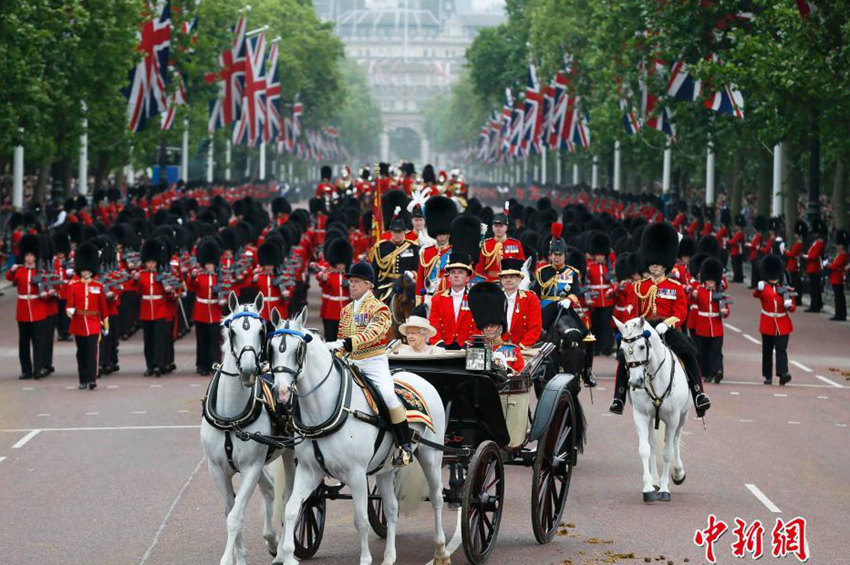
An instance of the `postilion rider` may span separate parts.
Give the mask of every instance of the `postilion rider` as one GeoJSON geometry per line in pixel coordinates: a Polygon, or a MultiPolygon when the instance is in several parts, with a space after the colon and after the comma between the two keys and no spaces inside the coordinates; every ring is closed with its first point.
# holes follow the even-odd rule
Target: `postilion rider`
{"type": "Polygon", "coordinates": [[[376,279],[372,266],[366,262],[360,262],[353,265],[346,274],[352,301],[342,309],[339,330],[339,339],[326,344],[330,351],[344,350],[349,353],[351,361],[375,387],[381,395],[388,409],[398,450],[392,460],[393,466],[405,466],[411,462],[413,453],[410,442],[410,434],[405,409],[396,395],[386,352],[389,331],[392,323],[391,314],[387,306],[372,294],[376,279]]]}

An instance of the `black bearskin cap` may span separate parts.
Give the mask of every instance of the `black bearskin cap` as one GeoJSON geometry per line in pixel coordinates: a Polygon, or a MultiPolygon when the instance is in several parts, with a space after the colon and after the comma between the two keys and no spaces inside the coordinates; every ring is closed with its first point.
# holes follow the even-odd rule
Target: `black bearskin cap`
{"type": "Polygon", "coordinates": [[[425,208],[425,216],[427,232],[430,237],[435,238],[440,234],[446,234],[451,233],[452,220],[458,215],[457,205],[452,200],[444,196],[433,196],[426,201],[425,208]]]}
{"type": "Polygon", "coordinates": [[[240,237],[237,231],[234,228],[230,227],[221,231],[222,248],[225,250],[230,250],[235,253],[241,246],[240,237]]]}
{"type": "Polygon", "coordinates": [[[40,259],[41,244],[37,235],[33,234],[24,234],[20,240],[18,245],[19,255],[19,263],[23,264],[23,259],[26,254],[31,253],[34,255],[36,260],[40,259]]]}
{"type": "Polygon", "coordinates": [[[211,237],[205,237],[199,244],[197,248],[197,257],[198,263],[202,266],[210,263],[218,265],[219,263],[222,251],[221,247],[215,238],[211,237]]]}
{"type": "Polygon", "coordinates": [[[94,242],[90,241],[81,245],[75,252],[74,262],[75,272],[79,275],[85,270],[89,271],[94,275],[98,273],[100,251],[94,242]]]}
{"type": "Polygon", "coordinates": [[[718,289],[720,288],[722,282],[723,272],[723,267],[719,259],[712,257],[707,257],[700,267],[700,281],[705,282],[711,280],[715,281],[718,289]]]}
{"type": "Polygon", "coordinates": [[[498,284],[491,282],[482,282],[473,286],[468,293],[468,304],[473,316],[476,326],[480,329],[492,324],[500,325],[505,329],[507,326],[506,311],[507,299],[502,289],[498,284]]]}
{"type": "Polygon", "coordinates": [[[784,265],[781,258],[777,255],[773,254],[769,254],[762,258],[759,267],[760,279],[768,281],[779,280],[782,276],[784,269],[784,265]]]}
{"type": "Polygon", "coordinates": [[[675,229],[670,224],[663,222],[649,224],[643,232],[641,239],[640,251],[645,267],[654,264],[658,264],[664,266],[668,271],[672,269],[676,262],[678,246],[678,235],[675,229]]]}
{"type": "Polygon", "coordinates": [[[677,257],[681,258],[684,257],[690,257],[694,255],[696,251],[696,243],[692,237],[688,236],[683,236],[679,242],[678,246],[677,257]]]}
{"type": "Polygon", "coordinates": [[[60,231],[55,232],[50,235],[55,254],[62,253],[66,255],[66,258],[70,253],[70,239],[66,232],[60,231]]]}
{"type": "Polygon", "coordinates": [[[424,183],[435,184],[437,183],[437,180],[433,166],[430,164],[426,164],[423,169],[422,174],[422,179],[424,183]]]}
{"type": "MultiPolygon", "coordinates": [[[[399,216],[403,218],[406,214],[406,207],[409,200],[406,194],[401,190],[392,190],[387,192],[382,196],[381,203],[383,215],[384,226],[385,230],[390,229],[390,225],[394,214],[395,208],[399,207],[399,216]]],[[[405,230],[408,224],[405,221],[405,230]]]]}
{"type": "MultiPolygon", "coordinates": [[[[709,256],[701,252],[696,252],[691,258],[688,265],[688,272],[691,276],[695,278],[699,276],[702,264],[709,256]]],[[[683,284],[687,281],[681,281],[683,284]]]]}
{"type": "Polygon", "coordinates": [[[711,257],[719,259],[721,254],[720,244],[715,236],[711,235],[707,235],[700,238],[697,246],[697,250],[706,254],[711,257]]]}
{"type": "Polygon", "coordinates": [[[350,266],[353,258],[353,250],[352,246],[346,238],[335,238],[326,244],[324,254],[327,261],[330,265],[334,266],[341,263],[346,265],[346,267],[350,266]]]}
{"type": "Polygon", "coordinates": [[[481,232],[481,224],[479,219],[474,216],[460,215],[453,220],[451,226],[451,235],[450,240],[452,247],[452,252],[455,252],[467,254],[471,257],[473,265],[477,264],[480,252],[481,232]]]}
{"type": "Polygon", "coordinates": [[[806,222],[802,220],[798,220],[795,224],[794,231],[795,234],[799,235],[804,238],[808,235],[809,230],[808,226],[806,222]]]}
{"type": "Polygon", "coordinates": [[[279,266],[282,262],[282,249],[280,244],[272,241],[265,241],[258,249],[258,263],[262,266],[279,266]]]}
{"type": "Polygon", "coordinates": [[[141,262],[144,263],[148,261],[156,261],[161,266],[166,252],[163,244],[161,240],[154,238],[148,240],[142,245],[140,257],[141,262]]]}
{"type": "Polygon", "coordinates": [[[628,252],[618,255],[615,267],[615,274],[618,281],[629,281],[633,275],[637,272],[635,261],[636,256],[628,252]]]}
{"type": "Polygon", "coordinates": [[[310,213],[315,214],[320,213],[318,212],[326,213],[326,208],[324,199],[319,197],[313,197],[309,199],[309,207],[310,213]]]}
{"type": "Polygon", "coordinates": [[[835,235],[835,241],[837,245],[842,245],[846,249],[850,241],[850,237],[847,230],[838,230],[835,235]]]}
{"type": "Polygon", "coordinates": [[[587,251],[592,255],[609,255],[611,248],[611,240],[607,234],[601,231],[592,232],[587,241],[587,251]]]}
{"type": "Polygon", "coordinates": [[[286,198],[282,197],[277,197],[272,200],[271,208],[274,215],[285,214],[290,214],[292,209],[290,204],[286,198]]]}
{"type": "Polygon", "coordinates": [[[327,181],[331,180],[332,174],[332,169],[329,165],[325,165],[321,167],[321,179],[327,181]]]}

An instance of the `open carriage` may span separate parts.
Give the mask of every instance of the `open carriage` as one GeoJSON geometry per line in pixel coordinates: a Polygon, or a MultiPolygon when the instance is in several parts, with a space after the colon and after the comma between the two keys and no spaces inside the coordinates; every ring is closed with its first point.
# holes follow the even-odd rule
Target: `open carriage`
{"type": "MultiPolygon", "coordinates": [[[[442,465],[448,468],[448,484],[444,486],[444,500],[450,507],[461,508],[461,527],[463,546],[467,559],[474,565],[488,560],[495,545],[502,516],[506,485],[505,465],[533,467],[531,517],[535,539],[542,544],[548,543],[555,535],[565,508],[573,469],[584,440],[585,423],[578,397],[580,386],[579,377],[569,374],[558,374],[545,384],[534,409],[530,409],[531,376],[541,372],[540,362],[550,351],[550,346],[537,353],[522,373],[509,378],[493,366],[490,351],[482,347],[463,352],[449,352],[436,356],[390,355],[391,370],[413,372],[426,379],[439,391],[448,419],[442,465]]],[[[322,483],[305,502],[295,531],[296,555],[302,559],[312,557],[318,549],[323,537],[327,500],[351,498],[344,491],[344,485],[332,486],[322,483]]],[[[373,485],[370,495],[368,514],[371,527],[381,538],[387,534],[381,499],[373,485]]]]}

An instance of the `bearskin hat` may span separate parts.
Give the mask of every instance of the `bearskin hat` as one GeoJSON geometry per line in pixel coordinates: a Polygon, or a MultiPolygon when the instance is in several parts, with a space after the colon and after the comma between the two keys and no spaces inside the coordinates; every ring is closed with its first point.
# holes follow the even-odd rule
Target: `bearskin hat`
{"type": "Polygon", "coordinates": [[[539,211],[544,211],[552,208],[552,204],[550,199],[544,196],[537,201],[536,206],[539,211]]]}
{"type": "Polygon", "coordinates": [[[332,169],[331,167],[327,165],[323,165],[320,170],[321,176],[321,180],[326,181],[327,181],[331,180],[332,174],[332,169]]]}
{"type": "Polygon", "coordinates": [[[257,252],[258,258],[258,263],[262,266],[279,266],[282,262],[282,249],[279,243],[272,241],[266,241],[261,245],[260,245],[257,252]]]}
{"type": "Polygon", "coordinates": [[[290,204],[286,198],[282,197],[277,197],[272,200],[271,207],[272,211],[275,216],[281,214],[290,214],[292,209],[290,204]]]}
{"type": "Polygon", "coordinates": [[[70,239],[67,233],[63,231],[55,231],[50,235],[55,254],[61,253],[66,255],[66,258],[70,253],[71,249],[70,244],[70,239]]]}
{"type": "Polygon", "coordinates": [[[79,275],[84,271],[89,271],[94,275],[98,273],[100,254],[98,247],[92,240],[81,245],[75,252],[74,263],[75,272],[79,275]]]}
{"type": "Polygon", "coordinates": [[[499,285],[493,282],[480,282],[472,287],[468,293],[468,304],[473,316],[476,326],[480,329],[492,324],[500,325],[505,329],[507,326],[506,311],[507,303],[507,299],[503,291],[499,285]]]}
{"type": "Polygon", "coordinates": [[[696,251],[696,243],[692,237],[688,236],[683,236],[679,242],[678,245],[677,257],[681,258],[684,257],[689,257],[693,256],[696,251]]]}
{"type": "Polygon", "coordinates": [[[451,233],[452,220],[458,215],[457,205],[452,200],[444,196],[433,196],[426,201],[425,208],[425,214],[426,226],[429,236],[436,239],[437,235],[451,233]]]}
{"type": "Polygon", "coordinates": [[[437,181],[433,165],[429,164],[426,164],[423,169],[422,174],[422,182],[429,184],[436,184],[437,181]]]}
{"type": "Polygon", "coordinates": [[[569,247],[567,250],[566,258],[566,264],[574,268],[583,275],[586,273],[586,258],[584,253],[577,248],[573,247],[569,247]]]}
{"type": "Polygon", "coordinates": [[[239,235],[235,229],[230,227],[222,230],[221,234],[222,246],[223,250],[232,250],[235,254],[241,246],[239,235]]]}
{"type": "Polygon", "coordinates": [[[18,245],[19,255],[19,263],[23,263],[23,259],[27,253],[31,253],[34,255],[36,260],[40,259],[41,244],[37,235],[33,234],[24,234],[20,240],[18,245]]]}
{"type": "Polygon", "coordinates": [[[334,266],[338,264],[345,264],[348,269],[353,259],[353,248],[347,239],[341,238],[337,238],[326,243],[324,252],[325,258],[330,265],[334,266]]]}
{"type": "MultiPolygon", "coordinates": [[[[695,278],[700,275],[700,270],[702,265],[709,256],[702,252],[696,252],[691,258],[688,264],[688,272],[691,276],[695,278]]],[[[685,282],[684,280],[679,282],[685,282]]]]}
{"type": "Polygon", "coordinates": [[[473,265],[477,264],[480,252],[481,232],[481,224],[479,219],[473,216],[459,215],[451,222],[451,235],[450,239],[452,247],[452,252],[463,253],[467,254],[471,257],[473,265]]]}
{"type": "Polygon", "coordinates": [[[615,266],[615,274],[618,281],[629,281],[631,278],[637,271],[635,263],[635,255],[629,252],[625,252],[617,256],[617,260],[615,266]]]}
{"type": "Polygon", "coordinates": [[[707,257],[700,267],[700,281],[705,282],[710,280],[714,281],[718,289],[721,286],[723,274],[723,266],[719,259],[712,257],[707,257]]]}
{"type": "Polygon", "coordinates": [[[803,220],[797,220],[794,229],[794,233],[804,238],[807,237],[809,230],[807,223],[803,220]]]}
{"type": "Polygon", "coordinates": [[[522,245],[524,253],[526,257],[539,255],[540,234],[533,230],[528,229],[524,231],[520,237],[520,241],[522,245]]]}
{"type": "Polygon", "coordinates": [[[724,226],[728,228],[731,224],[731,211],[727,208],[722,208],[720,215],[720,223],[724,226]]]}
{"type": "Polygon", "coordinates": [[[847,230],[842,230],[837,231],[835,235],[835,241],[836,245],[840,245],[845,247],[846,250],[850,241],[850,237],[847,230]]]}
{"type": "Polygon", "coordinates": [[[653,264],[658,264],[664,266],[668,271],[673,268],[676,262],[678,247],[678,234],[674,228],[669,223],[663,222],[659,222],[648,225],[642,234],[640,249],[641,254],[644,264],[644,268],[653,264]]]}
{"type": "Polygon", "coordinates": [[[828,224],[819,218],[814,221],[812,227],[812,231],[822,237],[826,236],[828,233],[828,224]]]}
{"type": "MultiPolygon", "coordinates": [[[[382,197],[381,202],[384,225],[385,229],[390,229],[390,225],[395,214],[396,207],[399,209],[399,214],[404,220],[404,216],[400,212],[405,212],[409,199],[403,190],[392,190],[385,193],[382,197]]],[[[405,220],[405,230],[409,224],[405,220]]]]}
{"type": "Polygon", "coordinates": [[[161,240],[154,238],[145,241],[142,247],[140,257],[142,263],[150,261],[155,261],[161,265],[165,251],[164,245],[161,240]]]}
{"type": "Polygon", "coordinates": [[[716,237],[712,235],[705,235],[700,238],[697,245],[697,250],[715,258],[720,258],[721,254],[720,244],[716,237]]]}
{"type": "Polygon", "coordinates": [[[618,257],[623,253],[630,253],[634,254],[637,249],[634,241],[632,237],[628,236],[620,239],[614,246],[614,254],[618,257]]]}
{"type": "Polygon", "coordinates": [[[326,213],[326,209],[325,200],[319,197],[313,197],[309,199],[309,207],[310,213],[315,214],[320,213],[326,213]]]}
{"type": "Polygon", "coordinates": [[[476,198],[470,198],[467,202],[467,206],[462,213],[468,215],[478,216],[483,207],[482,203],[476,198]]]}
{"type": "Polygon", "coordinates": [[[491,225],[494,219],[495,215],[494,211],[490,206],[485,206],[479,211],[478,216],[481,222],[486,225],[491,225]]]}
{"type": "Polygon", "coordinates": [[[222,252],[221,247],[216,239],[212,237],[205,237],[199,244],[197,248],[197,257],[198,263],[202,266],[211,263],[218,266],[222,252]]]}
{"type": "Polygon", "coordinates": [[[735,218],[735,222],[736,226],[741,227],[747,226],[746,225],[746,219],[743,214],[738,214],[735,218]]]}
{"type": "Polygon", "coordinates": [[[609,255],[611,248],[611,239],[606,233],[599,231],[591,233],[587,240],[587,250],[590,255],[609,255]]]}
{"type": "Polygon", "coordinates": [[[769,224],[768,220],[765,216],[757,215],[753,223],[754,227],[757,231],[762,232],[768,229],[769,224]]]}
{"type": "Polygon", "coordinates": [[[771,253],[771,254],[764,256],[760,262],[759,269],[760,279],[768,281],[779,280],[782,276],[784,269],[784,265],[781,258],[777,255],[771,253]]]}
{"type": "Polygon", "coordinates": [[[387,163],[383,162],[379,163],[379,174],[384,177],[388,177],[390,173],[390,165],[387,163]]]}

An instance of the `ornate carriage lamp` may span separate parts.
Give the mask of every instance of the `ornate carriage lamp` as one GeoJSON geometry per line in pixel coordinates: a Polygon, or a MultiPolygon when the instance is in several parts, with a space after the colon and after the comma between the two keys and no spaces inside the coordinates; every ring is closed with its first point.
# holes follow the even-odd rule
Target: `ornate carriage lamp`
{"type": "Polygon", "coordinates": [[[490,371],[493,367],[492,349],[486,346],[483,336],[479,335],[471,336],[471,341],[466,353],[466,370],[471,371],[490,371]]]}

